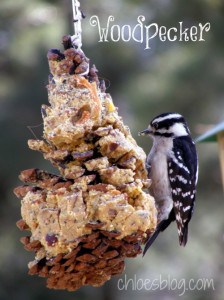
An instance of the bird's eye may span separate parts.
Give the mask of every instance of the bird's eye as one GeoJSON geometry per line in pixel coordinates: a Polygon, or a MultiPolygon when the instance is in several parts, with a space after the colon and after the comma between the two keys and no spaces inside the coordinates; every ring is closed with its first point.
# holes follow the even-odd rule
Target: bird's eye
{"type": "Polygon", "coordinates": [[[158,123],[156,121],[153,125],[154,128],[157,129],[158,129],[158,123]]]}

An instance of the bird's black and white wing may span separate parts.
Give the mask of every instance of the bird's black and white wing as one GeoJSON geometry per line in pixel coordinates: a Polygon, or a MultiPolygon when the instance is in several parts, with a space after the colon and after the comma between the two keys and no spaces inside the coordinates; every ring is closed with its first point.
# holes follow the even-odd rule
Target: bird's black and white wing
{"type": "Polygon", "coordinates": [[[173,150],[171,155],[168,159],[168,174],[170,182],[172,194],[173,202],[173,207],[176,221],[178,229],[179,241],[180,245],[185,246],[187,242],[188,230],[188,224],[192,216],[194,205],[196,193],[196,186],[198,174],[198,169],[196,149],[194,143],[189,136],[185,136],[177,138],[173,141],[173,150]]]}

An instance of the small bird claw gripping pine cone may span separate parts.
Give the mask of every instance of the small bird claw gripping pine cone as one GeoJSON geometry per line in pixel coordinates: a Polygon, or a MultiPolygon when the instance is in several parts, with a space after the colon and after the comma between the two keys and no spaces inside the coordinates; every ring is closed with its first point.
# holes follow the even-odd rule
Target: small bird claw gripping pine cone
{"type": "Polygon", "coordinates": [[[123,273],[125,257],[134,257],[142,252],[140,246],[145,240],[147,233],[154,231],[157,223],[154,199],[144,190],[149,184],[145,167],[145,154],[132,137],[128,128],[119,116],[111,98],[105,91],[104,82],[98,80],[96,67],[89,68],[89,61],[83,52],[72,47],[70,36],[64,36],[63,41],[65,49],[63,53],[56,49],[49,50],[48,57],[50,72],[48,90],[48,97],[50,106],[42,105],[42,112],[44,128],[43,140],[29,140],[28,144],[31,149],[41,151],[45,159],[49,160],[59,171],[60,175],[54,175],[38,169],[30,169],[21,172],[20,178],[25,184],[15,189],[15,195],[21,199],[21,211],[22,219],[16,223],[18,227],[29,232],[28,236],[20,238],[26,250],[35,252],[35,260],[28,264],[30,276],[36,274],[47,279],[48,288],[74,290],[84,285],[100,286],[113,275],[123,273]]]}

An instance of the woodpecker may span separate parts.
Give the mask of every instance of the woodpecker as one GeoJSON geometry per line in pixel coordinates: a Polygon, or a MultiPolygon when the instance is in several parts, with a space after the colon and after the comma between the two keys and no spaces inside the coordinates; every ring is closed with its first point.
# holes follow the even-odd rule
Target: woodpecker
{"type": "Polygon", "coordinates": [[[147,129],[139,133],[139,135],[149,135],[153,140],[153,144],[150,152],[146,160],[146,167],[148,172],[148,176],[152,182],[150,189],[151,194],[154,196],[158,211],[158,224],[154,233],[148,237],[143,253],[143,256],[157,237],[160,232],[165,230],[170,225],[172,221],[176,221],[180,246],[186,246],[188,235],[188,225],[191,219],[193,213],[195,201],[197,180],[198,180],[198,159],[195,145],[192,139],[187,123],[182,115],[175,113],[163,113],[152,120],[147,129]]]}

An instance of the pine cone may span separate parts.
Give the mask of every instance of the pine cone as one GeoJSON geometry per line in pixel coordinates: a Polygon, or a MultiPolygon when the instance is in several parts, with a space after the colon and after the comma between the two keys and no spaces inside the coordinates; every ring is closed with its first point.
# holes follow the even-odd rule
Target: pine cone
{"type": "Polygon", "coordinates": [[[149,233],[154,231],[157,222],[154,199],[143,190],[149,186],[145,165],[145,154],[132,137],[128,128],[119,116],[111,98],[105,91],[105,83],[99,81],[95,66],[89,69],[89,61],[81,51],[72,48],[69,36],[64,36],[63,41],[65,50],[63,54],[57,49],[49,50],[48,57],[51,75],[49,79],[48,94],[50,106],[42,105],[42,112],[44,127],[44,140],[29,140],[28,144],[31,149],[41,151],[45,159],[49,160],[59,171],[61,175],[54,175],[38,169],[23,170],[19,178],[26,184],[15,189],[15,193],[21,200],[21,209],[22,219],[16,223],[20,229],[30,231],[30,235],[20,239],[26,250],[35,252],[35,260],[29,263],[29,275],[37,274],[42,277],[47,277],[47,284],[48,288],[75,290],[84,285],[100,286],[113,275],[122,273],[124,266],[124,258],[133,257],[141,253],[141,245],[149,233]]]}

